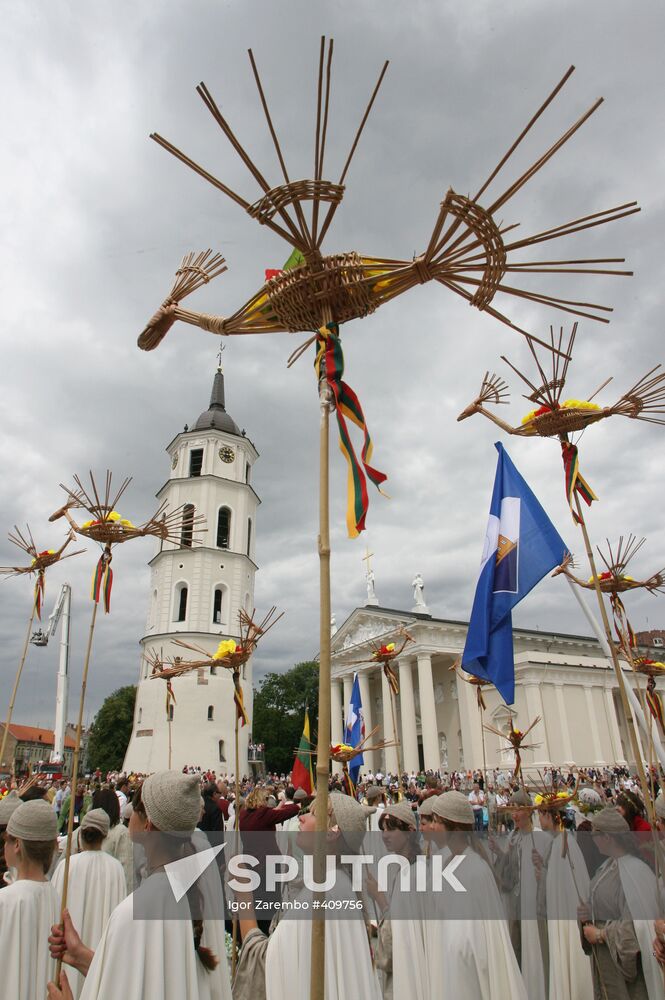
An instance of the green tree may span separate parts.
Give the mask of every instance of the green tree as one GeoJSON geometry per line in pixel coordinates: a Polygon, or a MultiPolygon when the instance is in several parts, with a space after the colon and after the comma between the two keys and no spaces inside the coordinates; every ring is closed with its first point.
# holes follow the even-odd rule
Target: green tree
{"type": "Polygon", "coordinates": [[[265,760],[267,770],[280,773],[291,771],[296,750],[302,734],[305,706],[309,711],[311,739],[315,741],[318,712],[318,663],[309,661],[299,663],[284,673],[269,673],[262,680],[254,696],[252,734],[253,741],[265,743],[265,760]]]}
{"type": "Polygon", "coordinates": [[[120,688],[107,697],[94,719],[90,729],[87,754],[89,765],[92,770],[99,768],[103,773],[114,770],[119,770],[122,766],[132,730],[135,702],[137,690],[136,686],[132,685],[120,688]]]}

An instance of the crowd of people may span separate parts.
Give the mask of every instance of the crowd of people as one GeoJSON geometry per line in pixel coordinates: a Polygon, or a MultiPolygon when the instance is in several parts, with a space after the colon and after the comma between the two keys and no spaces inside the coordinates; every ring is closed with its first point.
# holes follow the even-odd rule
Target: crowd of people
{"type": "MultiPolygon", "coordinates": [[[[643,788],[625,766],[579,771],[548,769],[529,787],[507,771],[424,771],[393,775],[365,770],[351,796],[340,775],[330,776],[327,849],[333,856],[343,891],[360,904],[355,914],[325,922],[325,1000],[389,1000],[402,994],[422,1000],[664,1000],[665,898],[659,844],[665,845],[665,803],[656,771],[649,773],[649,798],[655,802],[655,830],[650,822],[643,788]],[[378,839],[384,852],[425,873],[463,859],[464,906],[444,892],[423,902],[400,894],[400,879],[380,887],[374,868],[368,868],[361,889],[352,885],[344,857],[375,850],[378,839]]],[[[236,803],[235,776],[189,766],[148,775],[97,772],[79,783],[31,781],[21,787],[0,787],[0,828],[5,846],[0,863],[0,953],[3,957],[3,994],[15,1000],[144,1000],[306,1000],[309,996],[311,922],[278,917],[280,904],[304,891],[302,879],[251,894],[229,889],[225,863],[212,865],[197,890],[207,905],[195,913],[189,895],[175,901],[164,866],[201,848],[211,834],[238,827],[241,835],[263,834],[259,872],[267,855],[287,853],[302,861],[312,850],[317,804],[315,795],[290,783],[290,774],[244,775],[236,803]],[[232,983],[230,927],[217,901],[233,899],[239,928],[237,962],[232,983]],[[61,920],[66,834],[71,809],[74,813],[73,851],[68,872],[67,907],[61,920]],[[146,904],[153,918],[135,917],[146,904]],[[59,959],[65,972],[55,977],[59,959]]]]}

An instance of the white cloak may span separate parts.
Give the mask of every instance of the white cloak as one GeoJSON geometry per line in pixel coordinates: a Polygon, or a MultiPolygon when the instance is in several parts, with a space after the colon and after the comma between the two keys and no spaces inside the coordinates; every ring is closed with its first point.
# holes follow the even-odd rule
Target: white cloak
{"type": "MultiPolygon", "coordinates": [[[[468,847],[463,854],[464,860],[454,873],[466,890],[464,896],[456,893],[453,912],[468,915],[453,919],[429,920],[425,923],[426,946],[426,965],[429,977],[427,997],[444,1000],[527,1000],[527,992],[515,955],[508,931],[500,895],[493,875],[487,863],[468,847]]],[[[440,901],[444,914],[446,910],[446,894],[449,890],[445,886],[440,901]]]]}
{"type": "Polygon", "coordinates": [[[48,981],[53,979],[55,974],[55,963],[50,957],[48,942],[51,926],[58,922],[60,909],[58,895],[50,882],[38,882],[21,879],[0,891],[0,955],[2,959],[1,983],[0,992],[2,996],[12,1000],[45,1000],[48,981]]]}
{"type": "Polygon", "coordinates": [[[164,873],[155,873],[147,879],[136,892],[128,896],[115,908],[108,921],[85,981],[80,1000],[208,1000],[221,993],[215,990],[220,976],[220,967],[209,973],[203,968],[194,948],[192,924],[186,896],[177,904],[164,873]],[[134,898],[142,894],[141,912],[145,912],[146,894],[152,912],[161,913],[164,918],[133,919],[134,898]]]}
{"type": "MultiPolygon", "coordinates": [[[[113,910],[127,896],[124,869],[118,860],[101,851],[84,851],[71,856],[70,862],[67,905],[74,925],[84,943],[94,951],[98,945],[107,922],[113,910]]],[[[76,970],[70,969],[68,976],[74,999],[78,1000],[85,980],[76,970]]],[[[52,878],[52,884],[61,899],[63,886],[65,861],[61,860],[52,878]]]]}
{"type": "Polygon", "coordinates": [[[628,908],[632,916],[636,936],[639,942],[642,962],[642,968],[650,1000],[663,1000],[663,972],[654,956],[652,943],[654,935],[653,919],[639,919],[645,914],[654,914],[659,912],[660,895],[654,874],[646,864],[636,857],[629,855],[625,855],[617,859],[620,879],[628,908]]]}
{"type": "MultiPolygon", "coordinates": [[[[334,916],[325,922],[325,1000],[382,1000],[378,978],[372,964],[366,929],[362,917],[343,919],[334,916]]],[[[291,918],[287,916],[281,920],[269,938],[265,958],[266,1000],[303,1000],[310,995],[311,948],[312,924],[311,919],[291,918]]],[[[335,895],[354,897],[350,883],[344,888],[346,876],[338,871],[335,895]]]]}
{"type": "Polygon", "coordinates": [[[579,902],[588,900],[590,882],[584,858],[575,838],[567,834],[567,857],[562,857],[563,833],[554,837],[547,866],[546,880],[549,956],[549,1000],[593,1000],[593,983],[590,957],[584,953],[580,941],[579,925],[574,917],[579,902]],[[564,919],[564,914],[572,914],[569,919],[564,919]]]}

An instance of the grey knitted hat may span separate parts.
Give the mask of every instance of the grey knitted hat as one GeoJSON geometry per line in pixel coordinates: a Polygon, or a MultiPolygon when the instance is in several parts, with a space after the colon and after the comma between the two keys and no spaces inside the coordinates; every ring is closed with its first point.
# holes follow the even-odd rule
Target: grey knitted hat
{"type": "Polygon", "coordinates": [[[433,815],[434,805],[438,796],[434,795],[435,796],[429,796],[420,803],[418,810],[420,817],[430,817],[433,815]]]}
{"type": "Polygon", "coordinates": [[[43,799],[22,803],[12,814],[7,824],[7,833],[14,837],[22,840],[43,842],[52,841],[57,838],[57,819],[54,809],[43,799]]]}
{"type": "Polygon", "coordinates": [[[610,834],[625,834],[631,831],[628,823],[620,812],[616,807],[606,807],[601,810],[591,817],[591,822],[594,832],[610,834]]]}
{"type": "Polygon", "coordinates": [[[277,804],[277,800],[274,795],[269,795],[266,801],[266,805],[270,808],[276,808],[277,804]]]}
{"type": "Polygon", "coordinates": [[[11,790],[0,802],[0,825],[6,825],[14,811],[22,804],[22,802],[16,790],[11,790]]]}
{"type": "Polygon", "coordinates": [[[365,796],[369,804],[377,800],[385,794],[385,790],[381,787],[376,785],[372,785],[367,788],[365,792],[365,796]]]}
{"type": "Polygon", "coordinates": [[[100,808],[96,808],[88,811],[81,822],[80,829],[93,829],[99,832],[105,837],[108,835],[110,826],[110,818],[104,809],[100,808]]]}
{"type": "MultiPolygon", "coordinates": [[[[655,803],[655,810],[657,818],[661,820],[665,820],[665,797],[662,792],[656,797],[655,803]]],[[[2,809],[2,805],[0,803],[0,810],[2,809]]],[[[1,821],[1,812],[0,815],[0,823],[1,821]]]]}
{"type": "Polygon", "coordinates": [[[142,787],[141,797],[147,816],[160,832],[192,832],[197,825],[203,806],[200,790],[200,777],[196,774],[185,774],[175,771],[160,771],[148,776],[142,787]]]}
{"type": "Polygon", "coordinates": [[[367,826],[367,818],[375,812],[375,808],[362,805],[350,796],[339,792],[330,792],[329,798],[336,824],[342,833],[365,833],[367,826]]]}
{"type": "Polygon", "coordinates": [[[528,808],[533,805],[530,795],[525,789],[520,788],[511,795],[508,803],[510,807],[528,808]]]}
{"type": "Polygon", "coordinates": [[[434,814],[445,820],[462,824],[473,825],[474,821],[473,809],[466,796],[460,792],[452,790],[443,793],[435,798],[432,808],[434,814]]]}
{"type": "Polygon", "coordinates": [[[403,800],[399,802],[388,806],[382,814],[380,824],[384,816],[390,816],[403,823],[415,830],[417,829],[416,816],[408,800],[403,800]]]}
{"type": "Polygon", "coordinates": [[[293,802],[300,802],[307,798],[308,798],[308,794],[303,788],[299,787],[295,790],[293,797],[293,802]]]}

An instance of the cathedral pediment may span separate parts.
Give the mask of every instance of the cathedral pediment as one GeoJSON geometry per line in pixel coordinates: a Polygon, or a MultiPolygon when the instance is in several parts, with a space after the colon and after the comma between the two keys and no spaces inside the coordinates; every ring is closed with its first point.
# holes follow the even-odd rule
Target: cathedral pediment
{"type": "Polygon", "coordinates": [[[362,645],[392,632],[413,619],[410,615],[377,610],[377,612],[356,608],[334,636],[332,640],[332,655],[339,654],[348,649],[362,645]]]}

